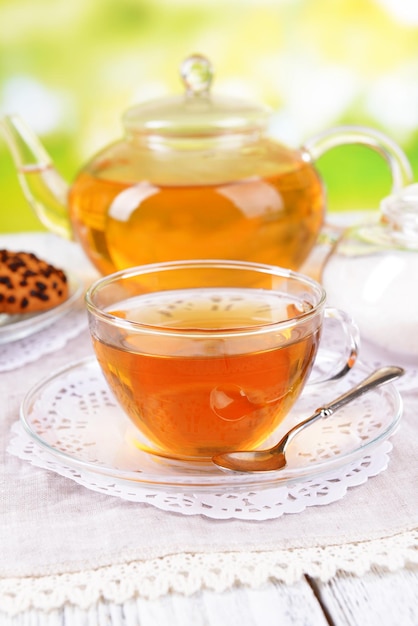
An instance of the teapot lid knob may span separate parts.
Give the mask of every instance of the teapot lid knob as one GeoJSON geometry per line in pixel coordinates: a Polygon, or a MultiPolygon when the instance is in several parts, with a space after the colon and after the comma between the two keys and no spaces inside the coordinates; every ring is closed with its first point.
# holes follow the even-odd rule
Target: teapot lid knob
{"type": "Polygon", "coordinates": [[[203,54],[192,54],[183,60],[180,66],[180,74],[186,92],[179,95],[165,97],[140,104],[129,109],[123,115],[124,128],[128,133],[181,138],[198,137],[243,133],[265,129],[266,119],[270,112],[268,108],[236,98],[220,96],[209,92],[213,77],[212,63],[203,54]]]}
{"type": "Polygon", "coordinates": [[[208,94],[213,77],[213,70],[210,61],[204,56],[200,54],[195,54],[186,58],[182,63],[180,67],[180,73],[188,95],[195,96],[204,95],[208,94]]]}

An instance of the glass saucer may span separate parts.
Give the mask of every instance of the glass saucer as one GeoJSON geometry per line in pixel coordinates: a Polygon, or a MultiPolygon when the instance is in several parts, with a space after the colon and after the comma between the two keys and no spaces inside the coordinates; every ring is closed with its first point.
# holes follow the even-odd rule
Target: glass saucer
{"type": "Polygon", "coordinates": [[[53,322],[54,322],[73,308],[83,292],[83,284],[77,277],[66,271],[69,283],[69,296],[64,302],[48,310],[36,313],[16,314],[10,314],[0,313],[0,344],[4,344],[22,339],[40,331],[53,322]]]}
{"type": "MultiPolygon", "coordinates": [[[[396,387],[390,383],[376,388],[336,412],[329,418],[321,419],[300,433],[289,446],[287,456],[288,464],[283,470],[261,473],[224,473],[208,460],[200,462],[174,461],[145,452],[139,448],[140,434],[117,404],[105,381],[95,358],[90,357],[69,365],[41,381],[26,394],[21,406],[21,420],[31,439],[49,453],[53,459],[73,469],[75,473],[109,477],[117,484],[130,489],[149,487],[156,489],[194,492],[205,490],[216,492],[268,488],[309,480],[347,466],[352,462],[365,456],[375,447],[395,432],[401,418],[402,402],[396,387]]],[[[358,362],[343,379],[320,384],[306,386],[302,395],[293,409],[265,446],[278,440],[290,427],[308,416],[325,403],[329,402],[365,377],[372,369],[358,362]]]]}

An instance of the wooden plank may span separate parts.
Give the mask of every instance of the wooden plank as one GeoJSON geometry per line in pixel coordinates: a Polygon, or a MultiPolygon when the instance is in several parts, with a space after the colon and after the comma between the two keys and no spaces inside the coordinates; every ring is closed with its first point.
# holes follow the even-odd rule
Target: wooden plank
{"type": "Polygon", "coordinates": [[[376,569],[360,577],[342,573],[335,577],[329,583],[323,583],[316,581],[318,587],[320,600],[324,604],[325,610],[332,616],[332,623],[341,626],[418,626],[418,567],[412,567],[393,572],[376,569]]]}
{"type": "Polygon", "coordinates": [[[176,626],[219,626],[223,624],[229,626],[301,626],[328,626],[321,607],[309,585],[305,580],[290,586],[273,581],[261,588],[253,589],[245,587],[238,587],[221,593],[208,590],[204,590],[189,596],[174,594],[155,600],[138,599],[124,606],[126,622],[119,622],[125,626],[176,626]],[[128,617],[131,612],[136,614],[138,622],[128,621],[128,617]]]}
{"type": "Polygon", "coordinates": [[[309,585],[304,581],[291,585],[287,585],[277,582],[272,582],[260,588],[254,589],[240,587],[220,594],[206,591],[202,593],[206,609],[207,621],[207,626],[218,626],[222,624],[233,626],[327,626],[321,607],[309,585]]]}

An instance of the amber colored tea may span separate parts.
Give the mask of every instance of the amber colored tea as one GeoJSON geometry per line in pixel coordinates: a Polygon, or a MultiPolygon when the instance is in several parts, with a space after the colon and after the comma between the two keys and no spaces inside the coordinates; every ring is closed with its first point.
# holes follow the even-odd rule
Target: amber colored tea
{"type": "Polygon", "coordinates": [[[200,290],[179,290],[148,294],[121,302],[109,312],[118,317],[148,325],[148,332],[134,332],[112,325],[98,338],[92,333],[96,355],[109,384],[120,404],[154,449],[179,457],[210,457],[216,452],[238,449],[252,449],[266,439],[284,418],[299,395],[311,369],[318,345],[321,321],[318,317],[272,332],[273,323],[293,318],[311,309],[310,305],[283,294],[264,290],[236,288],[221,289],[205,288],[200,290]],[[158,333],[169,329],[171,333],[158,333]]]}
{"type": "MultiPolygon", "coordinates": [[[[314,244],[322,224],[324,211],[322,186],[318,176],[310,164],[300,161],[284,171],[272,171],[266,176],[255,174],[229,183],[182,184],[176,180],[170,184],[131,183],[119,180],[115,171],[113,180],[100,179],[100,173],[83,172],[74,183],[69,198],[71,219],[83,247],[103,275],[132,266],[182,259],[215,258],[245,260],[296,269],[301,266],[314,244]]],[[[174,166],[181,170],[181,166],[174,158],[174,166]]],[[[142,163],[138,169],[139,173],[143,171],[142,163]]],[[[226,177],[229,165],[225,163],[226,177]]]]}

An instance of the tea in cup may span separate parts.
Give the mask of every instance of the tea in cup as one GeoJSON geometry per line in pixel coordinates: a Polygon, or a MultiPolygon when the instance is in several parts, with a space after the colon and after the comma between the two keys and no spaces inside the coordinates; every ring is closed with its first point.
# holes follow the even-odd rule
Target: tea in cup
{"type": "Polygon", "coordinates": [[[357,328],[350,318],[340,311],[325,307],[325,292],[320,284],[302,274],[272,266],[237,261],[197,260],[146,265],[121,271],[98,280],[86,293],[90,331],[96,356],[108,384],[118,402],[138,429],[138,446],[153,453],[176,459],[205,459],[221,452],[256,448],[268,438],[285,418],[303,390],[314,365],[326,316],[337,318],[344,332],[343,358],[334,368],[330,378],[342,375],[354,363],[357,352],[357,328]]]}

